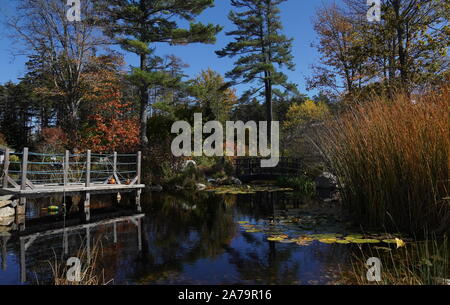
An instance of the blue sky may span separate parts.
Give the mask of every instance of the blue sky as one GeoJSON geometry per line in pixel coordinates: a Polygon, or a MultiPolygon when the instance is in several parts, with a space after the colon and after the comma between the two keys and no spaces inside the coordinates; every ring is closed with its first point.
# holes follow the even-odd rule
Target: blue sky
{"type": "MultiPolygon", "coordinates": [[[[309,76],[311,64],[316,63],[319,55],[311,45],[316,39],[312,24],[312,19],[316,9],[326,3],[330,3],[333,0],[289,0],[281,5],[281,13],[284,32],[288,37],[294,38],[293,51],[296,67],[295,71],[287,71],[290,81],[297,84],[301,92],[312,96],[315,92],[306,92],[305,85],[305,76],[309,76]]],[[[191,66],[186,71],[189,76],[194,76],[204,69],[211,68],[223,74],[232,69],[233,59],[224,58],[220,59],[215,55],[214,51],[222,48],[232,39],[226,36],[225,32],[232,30],[233,26],[227,18],[228,13],[232,8],[229,0],[216,0],[216,6],[207,10],[199,17],[199,21],[215,23],[224,26],[224,30],[219,34],[215,45],[195,44],[187,46],[171,46],[163,44],[157,46],[157,53],[160,55],[173,54],[181,58],[191,66]]],[[[14,82],[26,72],[24,64],[27,58],[21,56],[17,56],[12,53],[13,41],[7,37],[7,29],[4,24],[0,22],[0,85],[10,80],[14,82]]],[[[0,15],[4,21],[4,16],[10,16],[14,13],[13,6],[14,0],[0,0],[0,15]]],[[[138,57],[123,52],[127,65],[138,65],[138,57]]],[[[237,89],[241,92],[245,88],[244,85],[237,89]]]]}

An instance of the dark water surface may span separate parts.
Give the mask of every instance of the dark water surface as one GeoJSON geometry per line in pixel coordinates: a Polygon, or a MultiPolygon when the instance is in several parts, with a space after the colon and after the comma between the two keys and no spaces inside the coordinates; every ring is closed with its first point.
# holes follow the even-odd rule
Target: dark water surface
{"type": "Polygon", "coordinates": [[[340,267],[349,265],[350,245],[326,244],[315,241],[306,246],[268,241],[267,237],[273,234],[286,234],[294,238],[306,233],[333,233],[342,229],[338,216],[324,212],[333,210],[331,206],[320,206],[316,202],[298,199],[295,195],[287,193],[259,193],[251,195],[218,195],[204,192],[193,194],[146,194],[142,200],[144,218],[128,218],[133,215],[130,195],[124,193],[119,207],[115,195],[94,196],[91,203],[92,225],[86,228],[78,219],[75,204],[66,218],[61,212],[44,210],[50,205],[61,205],[63,198],[53,198],[29,200],[27,210],[25,232],[0,232],[0,240],[2,248],[2,267],[0,271],[0,284],[20,284],[23,278],[26,284],[51,283],[52,273],[49,262],[56,259],[64,261],[86,247],[88,239],[90,248],[99,248],[97,261],[99,268],[103,269],[105,281],[112,279],[115,284],[322,284],[335,283],[341,276],[340,267]],[[65,235],[59,228],[68,228],[65,235]],[[45,229],[46,233],[34,234],[45,229]]]}

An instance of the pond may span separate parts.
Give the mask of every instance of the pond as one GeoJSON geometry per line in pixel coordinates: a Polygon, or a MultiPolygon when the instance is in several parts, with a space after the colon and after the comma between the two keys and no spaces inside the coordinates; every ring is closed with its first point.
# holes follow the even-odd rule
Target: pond
{"type": "Polygon", "coordinates": [[[28,200],[25,231],[18,233],[2,233],[2,267],[0,271],[0,284],[39,284],[52,282],[50,263],[57,259],[65,262],[68,257],[75,256],[89,243],[89,247],[97,249],[97,265],[103,272],[104,280],[117,284],[340,284],[344,272],[351,269],[350,258],[360,248],[366,237],[349,235],[350,225],[334,203],[305,199],[291,192],[258,192],[247,194],[235,194],[199,192],[182,194],[148,193],[142,197],[142,218],[130,209],[131,195],[123,194],[119,205],[115,195],[94,196],[91,203],[92,225],[88,227],[77,221],[77,212],[71,212],[65,217],[57,210],[49,210],[49,206],[61,204],[62,198],[28,200]],[[61,231],[51,225],[55,223],[74,230],[61,231]],[[35,234],[34,229],[46,227],[47,234],[35,234]]]}

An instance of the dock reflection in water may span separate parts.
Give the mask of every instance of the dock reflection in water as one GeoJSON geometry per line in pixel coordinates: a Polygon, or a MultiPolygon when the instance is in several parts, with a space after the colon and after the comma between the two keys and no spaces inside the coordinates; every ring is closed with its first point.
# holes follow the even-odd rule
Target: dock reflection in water
{"type": "Polygon", "coordinates": [[[264,232],[248,232],[241,225],[245,222],[270,227],[278,215],[296,215],[305,203],[295,197],[282,194],[230,195],[218,195],[204,192],[192,194],[146,194],[142,199],[143,215],[134,213],[125,193],[120,207],[108,196],[93,198],[91,204],[91,222],[85,223],[69,216],[65,219],[60,215],[46,216],[42,215],[42,207],[50,204],[49,200],[35,201],[28,205],[26,230],[22,232],[3,233],[1,237],[3,268],[0,272],[0,284],[19,284],[23,279],[27,283],[52,283],[52,273],[49,262],[58,257],[68,258],[76,255],[82,245],[89,246],[100,241],[102,251],[98,258],[107,280],[113,279],[115,284],[328,284],[339,277],[338,266],[347,263],[349,256],[348,246],[335,244],[331,245],[315,242],[307,247],[290,244],[269,242],[264,232]],[[37,226],[46,230],[42,231],[36,230],[37,226]]]}

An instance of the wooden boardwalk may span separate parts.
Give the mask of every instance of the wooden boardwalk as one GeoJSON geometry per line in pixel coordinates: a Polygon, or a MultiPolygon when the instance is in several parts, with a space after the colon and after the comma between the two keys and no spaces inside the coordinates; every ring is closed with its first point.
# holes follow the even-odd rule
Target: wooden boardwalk
{"type": "Polygon", "coordinates": [[[0,195],[16,195],[29,197],[33,197],[41,195],[52,194],[59,194],[64,193],[68,195],[70,194],[86,192],[93,193],[112,193],[130,191],[144,189],[146,185],[140,184],[127,185],[123,184],[113,184],[93,183],[88,187],[83,184],[54,185],[36,185],[32,188],[27,188],[23,190],[19,188],[4,188],[0,189],[0,195]]]}
{"type": "Polygon", "coordinates": [[[72,154],[68,151],[63,154],[49,154],[29,152],[28,148],[24,148],[23,152],[12,152],[6,149],[4,153],[4,161],[2,165],[2,175],[0,181],[0,195],[13,195],[20,202],[15,206],[17,214],[23,214],[25,210],[26,199],[32,197],[46,196],[55,194],[70,195],[80,193],[83,198],[87,219],[89,221],[89,210],[91,194],[106,193],[135,192],[137,211],[141,212],[140,201],[141,193],[145,186],[141,181],[141,152],[134,154],[119,154],[115,152],[108,154],[92,154],[90,150],[82,154],[72,154]]]}

